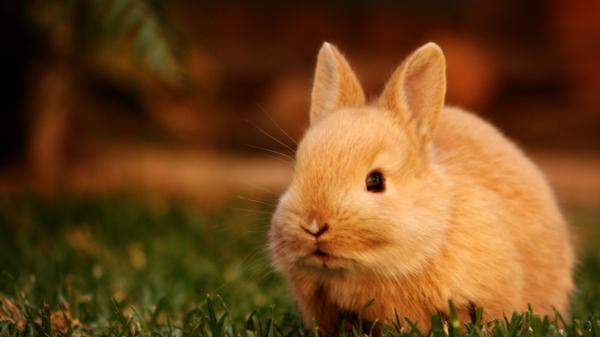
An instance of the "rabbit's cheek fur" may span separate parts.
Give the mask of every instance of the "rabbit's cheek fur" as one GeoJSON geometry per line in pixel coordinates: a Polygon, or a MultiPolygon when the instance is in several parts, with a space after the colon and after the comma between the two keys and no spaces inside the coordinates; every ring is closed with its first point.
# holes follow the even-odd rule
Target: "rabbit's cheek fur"
{"type": "MultiPolygon", "coordinates": [[[[349,244],[344,250],[363,267],[382,277],[395,278],[416,273],[423,269],[424,265],[438,254],[442,245],[446,230],[450,204],[440,192],[436,199],[432,198],[426,186],[395,186],[390,181],[390,186],[386,196],[381,196],[375,206],[364,201],[362,211],[362,221],[357,222],[356,228],[349,226],[341,228],[345,232],[348,227],[349,244]]],[[[350,207],[356,209],[357,204],[350,207]]]]}

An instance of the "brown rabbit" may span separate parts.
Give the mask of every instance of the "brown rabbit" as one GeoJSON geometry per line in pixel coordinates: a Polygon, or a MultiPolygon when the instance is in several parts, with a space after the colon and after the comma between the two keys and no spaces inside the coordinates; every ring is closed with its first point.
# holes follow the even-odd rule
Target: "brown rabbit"
{"type": "Polygon", "coordinates": [[[552,305],[566,314],[572,283],[573,254],[568,227],[559,210],[552,191],[543,175],[529,159],[494,127],[472,114],[456,108],[443,107],[446,86],[444,54],[436,44],[428,43],[413,53],[394,73],[377,101],[367,104],[359,82],[342,54],[331,44],[325,43],[319,52],[312,94],[309,128],[298,147],[293,180],[281,199],[272,220],[270,247],[275,266],[286,278],[307,327],[315,320],[324,331],[335,332],[341,313],[358,313],[368,301],[375,300],[361,315],[366,320],[384,322],[394,320],[396,315],[416,320],[421,328],[429,328],[431,314],[448,311],[448,301],[452,300],[461,318],[466,321],[471,306],[482,306],[487,320],[527,309],[529,303],[538,314],[552,314],[552,305]]]}

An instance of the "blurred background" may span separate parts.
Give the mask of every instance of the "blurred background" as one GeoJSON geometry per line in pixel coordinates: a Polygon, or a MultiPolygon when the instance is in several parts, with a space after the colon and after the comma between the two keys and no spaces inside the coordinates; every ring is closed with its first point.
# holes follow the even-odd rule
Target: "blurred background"
{"type": "Polygon", "coordinates": [[[317,52],[324,40],[335,44],[347,56],[371,99],[377,95],[392,72],[411,51],[430,40],[439,44],[447,55],[448,103],[474,111],[517,141],[549,177],[572,228],[580,261],[575,274],[578,290],[573,297],[574,318],[600,311],[600,43],[600,0],[467,1],[417,0],[391,1],[223,1],[215,2],[176,0],[21,0],[0,3],[1,89],[0,143],[0,320],[27,324],[18,309],[5,307],[15,297],[22,311],[30,303],[49,303],[72,316],[85,332],[107,325],[108,317],[124,317],[156,327],[184,320],[185,312],[205,299],[205,294],[221,295],[231,306],[231,318],[243,320],[253,308],[272,308],[298,328],[294,307],[283,282],[270,268],[265,239],[274,202],[291,178],[293,152],[307,125],[311,82],[317,52]],[[133,317],[132,305],[142,317],[133,317]]]}
{"type": "Polygon", "coordinates": [[[551,178],[563,203],[593,205],[600,201],[600,3],[594,0],[510,1],[329,1],[225,1],[214,3],[192,1],[58,0],[9,2],[2,4],[3,82],[0,130],[0,191],[5,194],[32,191],[50,194],[62,191],[102,193],[122,191],[188,198],[207,208],[219,207],[238,194],[252,195],[282,190],[291,175],[287,159],[272,150],[289,155],[306,128],[312,73],[317,51],[324,40],[334,43],[346,54],[371,98],[377,94],[393,70],[411,50],[428,41],[436,41],[446,52],[448,67],[448,103],[475,111],[522,145],[551,178]]]}

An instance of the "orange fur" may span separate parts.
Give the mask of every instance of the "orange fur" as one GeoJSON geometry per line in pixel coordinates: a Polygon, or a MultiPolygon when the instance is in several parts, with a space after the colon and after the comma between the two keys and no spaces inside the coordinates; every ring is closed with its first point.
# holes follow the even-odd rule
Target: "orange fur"
{"type": "Polygon", "coordinates": [[[494,318],[527,309],[529,303],[537,313],[550,314],[553,306],[565,313],[568,309],[568,298],[573,286],[572,279],[573,255],[568,229],[544,176],[524,154],[495,128],[474,115],[457,108],[443,107],[446,86],[444,55],[437,45],[430,43],[417,50],[394,73],[377,102],[366,105],[361,87],[344,57],[332,45],[325,43],[319,54],[312,96],[311,125],[300,144],[296,156],[295,176],[280,201],[272,220],[270,246],[275,267],[286,277],[305,323],[309,326],[315,320],[326,331],[334,332],[341,312],[358,312],[369,300],[376,300],[361,316],[367,320],[392,321],[396,314],[418,320],[421,327],[428,328],[431,314],[447,311],[448,300],[452,300],[462,318],[467,319],[470,305],[483,306],[486,318],[494,318]],[[367,192],[364,178],[375,168],[385,175],[386,190],[381,193],[367,192]],[[321,260],[313,254],[318,249],[330,255],[321,260]],[[317,239],[311,234],[320,229],[324,231],[317,239]]]}

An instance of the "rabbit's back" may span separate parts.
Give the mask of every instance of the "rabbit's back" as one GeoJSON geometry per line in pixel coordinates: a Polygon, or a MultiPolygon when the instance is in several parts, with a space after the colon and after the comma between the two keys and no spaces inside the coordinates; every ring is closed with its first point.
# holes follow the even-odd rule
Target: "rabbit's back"
{"type": "MultiPolygon", "coordinates": [[[[535,309],[550,314],[552,305],[563,311],[567,310],[569,292],[572,288],[571,270],[573,265],[573,257],[568,228],[559,210],[552,191],[540,170],[510,141],[491,125],[474,115],[456,108],[445,108],[441,116],[439,128],[434,143],[434,158],[452,182],[455,203],[452,218],[455,223],[448,237],[450,245],[471,250],[481,248],[480,254],[463,254],[455,247],[450,254],[463,259],[468,256],[476,260],[471,264],[489,272],[490,268],[504,269],[507,275],[501,275],[495,280],[499,283],[510,282],[518,294],[506,294],[524,310],[529,303],[535,309]]],[[[496,284],[492,278],[486,286],[501,289],[506,285],[496,284]]]]}

